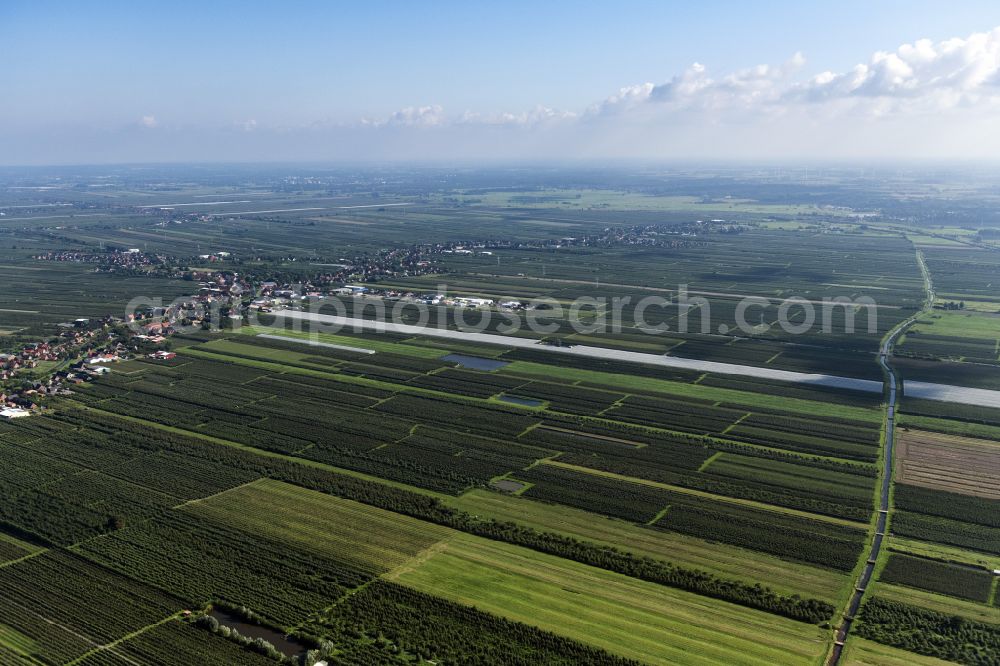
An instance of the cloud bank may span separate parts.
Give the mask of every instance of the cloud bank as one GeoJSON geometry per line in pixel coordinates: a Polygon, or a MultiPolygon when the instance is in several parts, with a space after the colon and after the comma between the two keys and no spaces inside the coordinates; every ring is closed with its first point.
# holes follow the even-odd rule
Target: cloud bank
{"type": "Polygon", "coordinates": [[[580,113],[539,107],[529,113],[484,115],[466,113],[450,118],[441,106],[409,107],[374,125],[396,124],[432,126],[468,123],[530,125],[553,120],[582,121],[596,118],[682,114],[689,111],[708,115],[715,120],[731,114],[757,113],[775,117],[796,111],[876,117],[947,112],[956,109],[995,111],[1000,103],[1000,27],[990,31],[934,43],[926,39],[902,45],[894,51],[879,51],[846,72],[825,71],[804,81],[795,78],[807,61],[800,52],[778,65],[763,64],[716,77],[698,62],[661,84],[646,82],[625,86],[580,113]]]}
{"type": "Polygon", "coordinates": [[[487,136],[507,127],[503,143],[495,147],[505,158],[519,152],[534,157],[627,157],[660,158],[817,159],[996,158],[1000,147],[1000,28],[937,42],[924,39],[873,54],[847,71],[802,76],[807,61],[801,52],[782,63],[760,65],[717,75],[698,62],[661,83],[645,82],[627,85],[582,110],[558,110],[542,106],[524,113],[449,113],[440,106],[410,107],[381,120],[365,122],[369,127],[432,129],[440,139],[461,141],[461,146],[450,146],[455,156],[473,156],[466,148],[488,144],[487,136]]]}
{"type": "Polygon", "coordinates": [[[11,163],[58,161],[260,160],[467,160],[644,158],[649,159],[849,160],[926,158],[996,159],[1000,150],[1000,27],[992,30],[936,42],[924,39],[873,54],[848,70],[806,75],[806,58],[798,52],[781,64],[763,64],[727,73],[714,73],[698,62],[658,83],[643,82],[626,85],[582,109],[559,109],[541,104],[526,111],[450,111],[435,103],[407,106],[387,115],[365,117],[353,122],[318,121],[301,127],[277,127],[246,118],[221,121],[218,127],[181,127],[152,112],[127,129],[68,131],[59,142],[51,131],[44,147],[27,139],[12,144],[9,155],[31,155],[11,163]]]}

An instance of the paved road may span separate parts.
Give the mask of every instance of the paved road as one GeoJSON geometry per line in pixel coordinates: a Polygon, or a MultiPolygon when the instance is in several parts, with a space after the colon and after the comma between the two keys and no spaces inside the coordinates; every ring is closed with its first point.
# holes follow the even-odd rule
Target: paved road
{"type": "Polygon", "coordinates": [[[369,330],[454,339],[510,347],[531,349],[555,353],[661,366],[703,372],[743,376],[836,388],[880,393],[884,390],[882,382],[814,373],[804,373],[752,366],[706,361],[583,345],[560,347],[541,344],[538,340],[499,334],[480,333],[377,321],[358,318],[287,310],[280,310],[273,313],[277,318],[300,319],[356,331],[369,330]]]}

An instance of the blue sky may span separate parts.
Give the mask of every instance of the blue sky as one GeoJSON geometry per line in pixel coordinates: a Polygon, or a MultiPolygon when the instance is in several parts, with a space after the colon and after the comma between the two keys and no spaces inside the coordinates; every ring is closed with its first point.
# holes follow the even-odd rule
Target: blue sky
{"type": "Polygon", "coordinates": [[[973,157],[961,142],[985,152],[982,140],[973,143],[970,126],[987,128],[1000,79],[990,73],[942,92],[940,81],[971,68],[996,68],[1000,3],[994,2],[537,2],[271,2],[123,2],[55,3],[6,0],[0,4],[0,87],[7,102],[0,106],[0,163],[108,161],[403,158],[691,157],[703,150],[709,158],[778,159],[809,151],[818,158],[865,157],[873,136],[889,135],[881,150],[887,157],[906,156],[913,132],[956,131],[959,135],[927,142],[922,157],[973,157]],[[876,55],[925,38],[933,44],[932,57],[938,63],[931,67],[919,52],[903,64],[902,81],[897,61],[886,67],[896,84],[887,84],[876,55]],[[797,129],[803,139],[815,133],[817,117],[833,135],[825,142],[804,147],[795,135],[778,142],[763,140],[781,126],[797,129]],[[946,41],[978,33],[989,35],[957,60],[946,41]],[[814,81],[816,76],[844,77],[866,62],[868,81],[814,81]],[[858,134],[857,149],[847,149],[840,138],[858,134]],[[957,109],[975,108],[975,117],[955,118],[957,109]]]}

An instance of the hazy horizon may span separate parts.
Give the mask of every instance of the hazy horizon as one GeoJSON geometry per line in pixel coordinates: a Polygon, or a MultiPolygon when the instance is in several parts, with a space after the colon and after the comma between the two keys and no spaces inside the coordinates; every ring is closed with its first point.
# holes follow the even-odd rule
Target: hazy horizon
{"type": "Polygon", "coordinates": [[[372,163],[649,161],[658,162],[736,162],[978,161],[995,159],[1000,143],[995,121],[1000,98],[1000,6],[982,1],[956,4],[943,17],[936,3],[768,3],[767,10],[722,1],[695,7],[634,2],[618,7],[510,4],[501,9],[446,3],[421,8],[400,3],[326,5],[308,2],[280,7],[258,3],[213,5],[176,4],[168,12],[154,6],[72,5],[12,2],[0,9],[0,18],[11,38],[0,48],[8,64],[0,76],[10,102],[0,110],[0,165],[183,163],[337,162],[372,163]]]}

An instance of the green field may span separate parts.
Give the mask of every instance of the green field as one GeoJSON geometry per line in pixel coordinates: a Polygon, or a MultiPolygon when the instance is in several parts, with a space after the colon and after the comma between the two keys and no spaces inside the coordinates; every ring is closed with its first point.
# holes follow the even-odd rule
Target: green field
{"type": "Polygon", "coordinates": [[[784,593],[831,600],[836,600],[842,593],[848,578],[831,570],[793,563],[763,554],[703,540],[673,532],[645,528],[623,521],[602,517],[586,511],[483,490],[472,490],[459,497],[446,500],[447,504],[475,515],[520,523],[539,530],[560,533],[596,543],[609,545],[631,552],[713,572],[723,577],[761,583],[784,593]]]}
{"type": "Polygon", "coordinates": [[[818,628],[662,587],[508,545],[460,536],[443,544],[423,558],[393,572],[389,577],[407,586],[543,628],[647,663],[704,665],[725,663],[734,665],[815,664],[826,649],[826,634],[818,628]]]}
{"type": "Polygon", "coordinates": [[[263,479],[202,500],[197,500],[183,506],[183,511],[208,518],[276,541],[294,544],[298,547],[322,555],[331,555],[367,570],[385,570],[401,565],[413,556],[452,534],[448,529],[384,510],[277,481],[263,479]]]}
{"type": "Polygon", "coordinates": [[[935,311],[931,314],[921,318],[908,335],[924,333],[959,338],[973,338],[994,341],[1000,338],[1000,317],[986,314],[958,311],[935,311]]]}
{"type": "Polygon", "coordinates": [[[845,648],[841,663],[847,666],[948,666],[954,663],[931,657],[919,655],[903,650],[883,645],[872,641],[857,637],[853,637],[845,648]]]}

